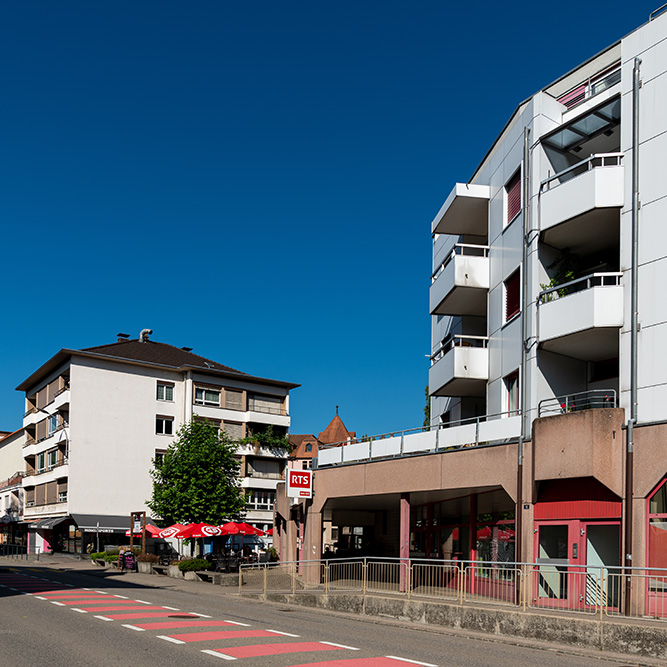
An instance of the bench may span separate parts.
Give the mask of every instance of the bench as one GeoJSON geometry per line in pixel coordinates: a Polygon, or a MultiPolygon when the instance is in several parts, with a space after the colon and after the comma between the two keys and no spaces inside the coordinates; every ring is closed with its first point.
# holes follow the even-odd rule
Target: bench
{"type": "Polygon", "coordinates": [[[167,575],[168,565],[163,565],[153,564],[152,567],[153,572],[157,574],[163,575],[167,575]]]}

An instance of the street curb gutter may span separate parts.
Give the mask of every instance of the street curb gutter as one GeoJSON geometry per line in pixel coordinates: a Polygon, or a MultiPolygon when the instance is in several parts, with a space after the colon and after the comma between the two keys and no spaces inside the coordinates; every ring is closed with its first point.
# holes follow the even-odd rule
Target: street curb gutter
{"type": "Polygon", "coordinates": [[[332,595],[310,595],[301,593],[297,595],[283,594],[268,594],[264,596],[253,596],[272,602],[324,609],[374,617],[389,617],[398,620],[508,637],[516,637],[549,642],[641,657],[667,659],[667,628],[631,623],[626,619],[621,623],[588,618],[568,618],[508,609],[471,608],[441,603],[342,594],[332,595]]]}

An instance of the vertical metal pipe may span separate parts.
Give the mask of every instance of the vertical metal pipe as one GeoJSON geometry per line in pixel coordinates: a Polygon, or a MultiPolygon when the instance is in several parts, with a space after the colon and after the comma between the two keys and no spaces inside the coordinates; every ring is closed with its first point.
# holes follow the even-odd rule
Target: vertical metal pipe
{"type": "MultiPolygon", "coordinates": [[[[639,183],[639,110],[640,70],[641,58],[634,58],[632,100],[633,104],[632,119],[632,190],[631,235],[632,254],[631,259],[631,320],[630,343],[631,348],[630,363],[630,417],[627,423],[626,479],[625,490],[625,567],[632,567],[632,551],[633,529],[632,513],[633,479],[634,427],[637,423],[638,407],[637,395],[638,391],[638,357],[637,344],[638,322],[638,266],[639,262],[638,243],[639,183]]],[[[625,584],[625,614],[630,615],[631,583],[630,571],[626,571],[625,584]]]]}

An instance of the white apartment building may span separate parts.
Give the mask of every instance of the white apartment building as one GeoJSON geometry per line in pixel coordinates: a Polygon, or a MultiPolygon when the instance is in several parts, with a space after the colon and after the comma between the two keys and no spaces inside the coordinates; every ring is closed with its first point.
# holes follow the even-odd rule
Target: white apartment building
{"type": "Polygon", "coordinates": [[[23,512],[24,496],[22,484],[22,479],[24,475],[24,463],[22,451],[25,440],[25,431],[21,428],[14,432],[0,435],[0,544],[19,545],[24,546],[24,537],[23,526],[19,523],[23,512]]]}
{"type": "MultiPolygon", "coordinates": [[[[455,184],[432,223],[433,253],[430,299],[432,342],[430,376],[432,428],[415,430],[319,450],[314,485],[316,497],[305,518],[307,553],[319,548],[323,511],[354,522],[363,541],[375,546],[373,555],[471,560],[537,561],[553,566],[667,567],[667,354],[667,304],[659,293],[667,278],[667,183],[662,162],[667,151],[667,13],[662,9],[644,25],[520,103],[468,181],[455,184]]],[[[638,592],[649,613],[665,602],[666,591],[638,592]]],[[[563,586],[553,599],[575,595],[576,586],[563,586]]],[[[288,526],[279,538],[290,543],[299,528],[288,526]]],[[[279,504],[277,513],[287,519],[289,509],[279,504]]]]}
{"type": "MultiPolygon", "coordinates": [[[[196,416],[215,422],[235,440],[271,427],[277,435],[289,432],[289,390],[300,385],[249,375],[193,353],[191,348],[181,348],[149,340],[150,330],[143,330],[138,340],[121,333],[116,343],[79,350],[62,349],[16,388],[26,394],[24,461],[25,521],[30,523],[31,548],[80,552],[101,535],[101,544],[123,541],[131,512],[150,511],[146,504],[152,493],[151,461],[168,448],[181,425],[196,416]]],[[[262,528],[271,526],[274,492],[285,465],[287,451],[248,446],[240,449],[242,485],[250,499],[246,520],[262,528]]]]}

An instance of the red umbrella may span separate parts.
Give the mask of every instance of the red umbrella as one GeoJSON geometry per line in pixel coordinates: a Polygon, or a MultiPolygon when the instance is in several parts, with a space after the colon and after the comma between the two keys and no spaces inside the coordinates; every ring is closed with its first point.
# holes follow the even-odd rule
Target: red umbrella
{"type": "Polygon", "coordinates": [[[156,535],[160,538],[172,538],[176,537],[179,532],[185,528],[184,524],[177,523],[162,530],[156,535]]]}
{"type": "Polygon", "coordinates": [[[264,531],[244,522],[243,521],[240,525],[244,526],[246,529],[250,529],[252,532],[248,534],[254,534],[260,536],[265,535],[264,531]]]}
{"type": "Polygon", "coordinates": [[[224,531],[224,534],[234,535],[235,534],[248,535],[252,535],[257,534],[255,528],[250,525],[246,523],[241,523],[229,522],[219,527],[224,531]]]}
{"type": "Polygon", "coordinates": [[[272,528],[268,530],[267,530],[265,534],[271,536],[273,535],[273,528],[272,528]]]}
{"type": "Polygon", "coordinates": [[[204,523],[199,523],[195,524],[188,524],[174,536],[180,539],[189,538],[196,538],[220,536],[225,534],[225,531],[220,527],[211,525],[204,523]]]}

